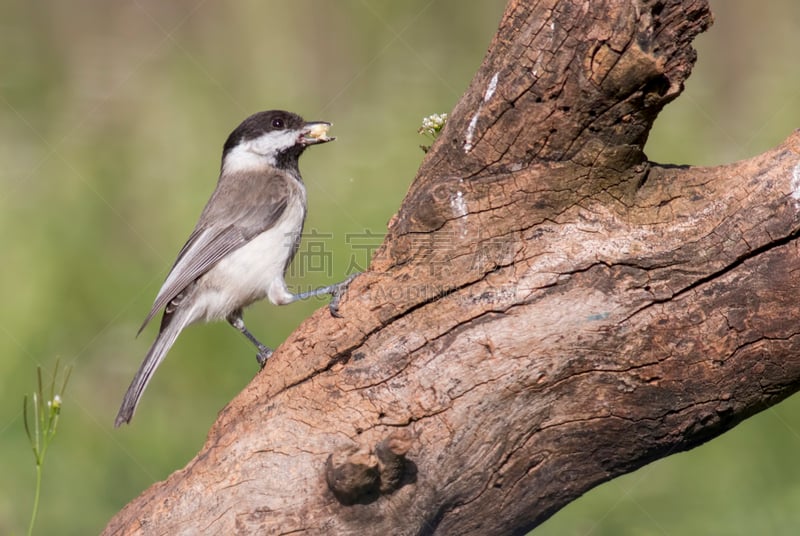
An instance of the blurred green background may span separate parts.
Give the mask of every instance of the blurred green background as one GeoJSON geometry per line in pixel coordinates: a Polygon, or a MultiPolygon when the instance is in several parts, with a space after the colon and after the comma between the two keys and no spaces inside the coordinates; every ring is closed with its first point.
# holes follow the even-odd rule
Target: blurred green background
{"type": "MultiPolygon", "coordinates": [[[[218,411],[248,383],[257,370],[252,346],[226,324],[188,329],[154,378],[132,425],[115,431],[111,426],[121,397],[155,333],[153,325],[138,339],[134,335],[173,260],[215,184],[222,142],[245,116],[262,109],[286,108],[310,118],[333,121],[338,142],[307,152],[301,165],[308,189],[310,209],[307,229],[322,232],[323,266],[296,266],[290,282],[305,288],[339,279],[353,262],[365,265],[367,250],[354,247],[378,245],[379,239],[352,238],[347,234],[382,233],[401,200],[423,156],[416,131],[424,115],[451,110],[478,67],[504,8],[504,0],[414,0],[174,1],[145,0],[110,2],[99,0],[12,2],[0,1],[0,242],[4,247],[0,321],[0,534],[24,534],[30,512],[34,478],[33,460],[22,423],[22,398],[34,389],[36,364],[51,372],[56,358],[74,367],[58,434],[46,461],[38,534],[97,534],[114,513],[149,485],[183,466],[198,450],[218,411]]],[[[800,401],[796,396],[750,420],[706,446],[665,459],[598,488],[550,519],[535,534],[627,535],[650,534],[795,534],[800,524],[800,401]]],[[[661,115],[648,145],[648,155],[655,161],[709,165],[745,158],[777,144],[800,124],[800,72],[795,55],[800,48],[800,8],[796,1],[712,0],[717,24],[696,42],[700,57],[684,95],[661,115]]],[[[277,345],[323,300],[278,309],[263,303],[248,311],[248,326],[268,344],[277,345]]]]}

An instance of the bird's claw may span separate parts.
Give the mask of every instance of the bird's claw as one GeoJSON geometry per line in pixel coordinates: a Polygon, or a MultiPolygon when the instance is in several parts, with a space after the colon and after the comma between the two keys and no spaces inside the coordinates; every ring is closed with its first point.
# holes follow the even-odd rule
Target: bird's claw
{"type": "Polygon", "coordinates": [[[359,275],[359,273],[351,275],[341,282],[335,285],[335,287],[331,293],[332,298],[329,304],[329,310],[331,315],[336,318],[342,318],[342,316],[339,312],[340,301],[346,292],[350,284],[355,277],[359,275]]]}
{"type": "Polygon", "coordinates": [[[261,369],[265,368],[266,363],[269,358],[273,354],[273,350],[263,345],[258,347],[258,353],[256,356],[257,361],[261,369]]]}

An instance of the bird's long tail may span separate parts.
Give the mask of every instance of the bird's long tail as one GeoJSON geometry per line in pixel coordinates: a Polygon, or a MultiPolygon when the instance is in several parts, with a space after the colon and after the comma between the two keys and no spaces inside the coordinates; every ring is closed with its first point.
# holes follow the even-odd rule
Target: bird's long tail
{"type": "Polygon", "coordinates": [[[163,322],[159,334],[151,347],[130,385],[125,395],[115,421],[115,428],[124,423],[129,423],[133,416],[140,399],[153,374],[161,363],[179,335],[189,322],[188,315],[180,313],[184,311],[176,311],[172,317],[163,322]]]}

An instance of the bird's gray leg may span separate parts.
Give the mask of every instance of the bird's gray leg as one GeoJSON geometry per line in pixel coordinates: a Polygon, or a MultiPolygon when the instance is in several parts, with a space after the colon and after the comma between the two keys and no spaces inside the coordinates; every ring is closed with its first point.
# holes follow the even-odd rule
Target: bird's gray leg
{"type": "Polygon", "coordinates": [[[332,316],[339,318],[341,317],[338,311],[340,301],[352,281],[359,273],[351,275],[341,282],[309,291],[292,295],[290,300],[285,303],[288,303],[326,294],[332,295],[332,299],[329,305],[329,309],[332,316]]]}
{"type": "Polygon", "coordinates": [[[248,338],[248,340],[257,347],[258,353],[256,357],[259,364],[262,369],[265,365],[268,358],[272,355],[273,351],[255,338],[246,327],[242,317],[242,310],[236,310],[227,317],[227,321],[235,328],[248,338]]]}

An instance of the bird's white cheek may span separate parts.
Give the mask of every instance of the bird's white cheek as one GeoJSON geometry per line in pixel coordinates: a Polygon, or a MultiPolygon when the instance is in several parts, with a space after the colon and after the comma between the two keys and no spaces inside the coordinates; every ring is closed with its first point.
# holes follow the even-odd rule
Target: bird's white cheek
{"type": "Polygon", "coordinates": [[[274,157],[266,157],[253,151],[249,145],[242,144],[232,149],[225,157],[223,165],[223,173],[227,174],[246,173],[256,172],[275,165],[275,161],[274,157]]]}
{"type": "Polygon", "coordinates": [[[270,165],[275,165],[275,159],[278,154],[297,145],[297,141],[298,133],[293,130],[277,130],[279,131],[269,132],[247,142],[247,146],[251,152],[258,154],[269,160],[270,165]]]}
{"type": "Polygon", "coordinates": [[[289,130],[275,131],[264,134],[259,137],[254,139],[249,142],[252,151],[265,156],[273,156],[280,152],[284,151],[296,145],[299,135],[297,131],[289,130]]]}
{"type": "Polygon", "coordinates": [[[276,155],[292,147],[297,144],[298,133],[294,131],[274,131],[262,135],[259,137],[239,144],[226,154],[223,166],[225,172],[229,173],[244,172],[252,172],[276,165],[276,155]]]}

